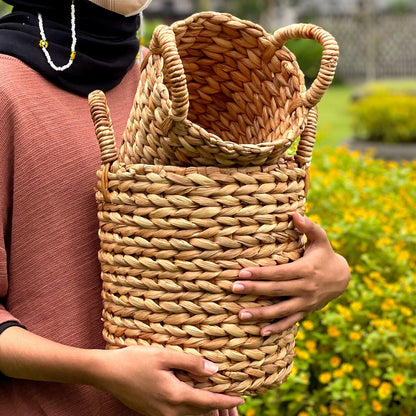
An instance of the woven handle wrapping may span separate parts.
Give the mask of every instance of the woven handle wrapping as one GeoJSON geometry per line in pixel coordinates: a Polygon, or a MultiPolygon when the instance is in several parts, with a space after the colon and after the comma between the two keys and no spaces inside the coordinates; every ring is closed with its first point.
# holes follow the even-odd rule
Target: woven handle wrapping
{"type": "Polygon", "coordinates": [[[182,61],[177,48],[175,34],[171,27],[162,25],[157,27],[154,32],[149,48],[151,52],[162,56],[166,70],[166,74],[170,83],[171,98],[172,102],[172,107],[167,118],[162,126],[162,131],[167,132],[175,122],[182,122],[187,118],[189,106],[189,96],[187,86],[187,82],[182,61]]]}
{"type": "Polygon", "coordinates": [[[297,106],[304,105],[310,108],[314,107],[321,99],[333,80],[337,64],[339,52],[339,48],[337,43],[333,36],[318,26],[310,24],[294,24],[277,30],[272,37],[278,42],[283,45],[290,39],[312,39],[317,41],[323,48],[321,64],[320,69],[316,78],[309,89],[302,96],[302,101],[297,103],[293,103],[289,112],[293,111],[297,106]]]}
{"type": "Polygon", "coordinates": [[[97,90],[89,93],[88,99],[92,118],[97,138],[100,146],[102,163],[105,164],[115,161],[118,157],[118,153],[116,145],[114,132],[111,119],[110,114],[105,95],[102,91],[97,90]]]}
{"type": "Polygon", "coordinates": [[[97,90],[90,93],[88,97],[92,119],[94,124],[95,131],[100,147],[102,164],[104,168],[104,174],[99,182],[98,187],[102,193],[106,201],[110,201],[110,194],[108,190],[108,174],[112,163],[118,159],[118,154],[113,127],[105,94],[101,90],[97,90]]]}

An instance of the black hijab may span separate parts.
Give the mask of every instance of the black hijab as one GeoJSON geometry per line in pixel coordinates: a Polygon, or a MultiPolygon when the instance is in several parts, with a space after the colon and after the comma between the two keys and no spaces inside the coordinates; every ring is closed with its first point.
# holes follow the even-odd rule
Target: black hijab
{"type": "Polygon", "coordinates": [[[0,19],[0,52],[18,58],[53,83],[64,89],[82,96],[87,96],[92,90],[99,89],[107,91],[119,84],[127,72],[134,64],[139,48],[139,42],[136,36],[140,23],[140,16],[126,17],[109,11],[87,0],[75,0],[76,56],[72,66],[64,71],[56,71],[49,65],[43,52],[39,45],[40,37],[38,13],[42,14],[44,30],[49,45],[48,50],[52,60],[58,66],[64,65],[68,62],[71,52],[71,0],[5,0],[14,7],[12,13],[0,19]]]}

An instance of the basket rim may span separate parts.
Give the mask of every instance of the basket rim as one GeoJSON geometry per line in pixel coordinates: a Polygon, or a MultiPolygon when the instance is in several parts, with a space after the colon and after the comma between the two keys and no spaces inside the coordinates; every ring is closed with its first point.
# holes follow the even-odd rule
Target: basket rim
{"type": "MultiPolygon", "coordinates": [[[[302,170],[306,170],[296,161],[296,156],[285,154],[276,163],[269,165],[230,166],[186,166],[164,165],[158,165],[142,163],[128,163],[117,161],[112,162],[109,172],[114,174],[118,172],[123,173],[141,173],[145,174],[152,173],[162,174],[165,173],[171,173],[179,175],[186,175],[194,173],[201,175],[209,176],[210,174],[219,173],[226,175],[231,175],[236,173],[249,175],[255,173],[261,173],[282,172],[286,169],[292,172],[293,168],[302,170]]],[[[102,163],[101,167],[105,167],[107,165],[102,163]]]]}

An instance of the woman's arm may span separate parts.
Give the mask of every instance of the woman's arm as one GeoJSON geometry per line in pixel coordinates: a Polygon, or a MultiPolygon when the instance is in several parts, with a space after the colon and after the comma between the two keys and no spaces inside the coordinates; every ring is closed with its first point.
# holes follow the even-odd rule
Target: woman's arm
{"type": "Polygon", "coordinates": [[[243,269],[240,273],[240,280],[233,283],[233,292],[238,293],[264,295],[286,298],[280,302],[268,307],[249,309],[240,311],[239,315],[241,320],[257,320],[273,322],[262,329],[262,334],[275,333],[283,331],[302,319],[307,313],[322,308],[331,300],[343,293],[349,284],[350,276],[350,271],[347,261],[341,256],[334,252],[324,230],[307,218],[294,213],[293,220],[296,228],[307,236],[307,246],[303,257],[294,262],[278,266],[251,268],[243,269]]]}
{"type": "Polygon", "coordinates": [[[132,347],[116,350],[88,350],[67,346],[42,338],[20,327],[10,327],[0,335],[0,372],[10,377],[33,380],[80,384],[88,384],[112,394],[130,408],[147,416],[163,416],[198,415],[214,410],[234,408],[244,402],[241,398],[212,393],[192,388],[175,377],[172,369],[181,369],[196,375],[205,376],[214,374],[217,370],[213,364],[199,357],[162,348],[148,347],[132,347]]]}

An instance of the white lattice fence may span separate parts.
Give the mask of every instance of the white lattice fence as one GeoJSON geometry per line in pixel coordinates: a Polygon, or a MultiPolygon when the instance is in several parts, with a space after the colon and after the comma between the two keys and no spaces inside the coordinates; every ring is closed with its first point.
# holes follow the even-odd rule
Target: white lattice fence
{"type": "Polygon", "coordinates": [[[313,22],[323,27],[335,36],[340,46],[340,59],[337,73],[346,80],[356,80],[391,77],[416,77],[416,14],[408,14],[404,15],[382,15],[358,19],[350,16],[340,17],[316,17],[313,22]]]}

